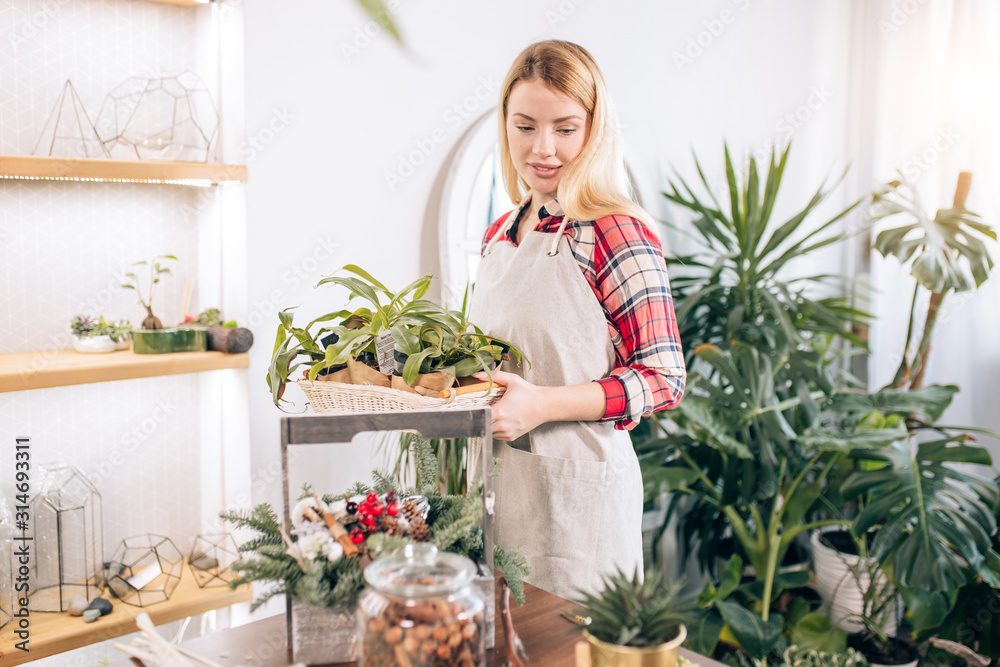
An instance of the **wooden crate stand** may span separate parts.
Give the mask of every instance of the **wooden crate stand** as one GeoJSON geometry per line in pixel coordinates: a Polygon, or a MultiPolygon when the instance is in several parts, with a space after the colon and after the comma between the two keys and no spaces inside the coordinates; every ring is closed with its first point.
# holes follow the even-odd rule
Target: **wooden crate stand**
{"type": "MultiPolygon", "coordinates": [[[[480,564],[480,575],[474,584],[485,599],[486,637],[487,648],[492,648],[495,641],[495,601],[493,543],[493,509],[492,446],[491,410],[485,407],[356,414],[323,414],[286,417],[281,420],[281,455],[284,520],[286,532],[290,532],[290,510],[288,450],[292,446],[346,443],[362,432],[415,431],[427,439],[460,438],[480,439],[483,453],[478,457],[483,481],[484,510],[483,514],[484,562],[480,564]]],[[[293,645],[292,601],[286,597],[286,615],[289,650],[293,645]]],[[[474,475],[469,473],[470,482],[474,475]]]]}

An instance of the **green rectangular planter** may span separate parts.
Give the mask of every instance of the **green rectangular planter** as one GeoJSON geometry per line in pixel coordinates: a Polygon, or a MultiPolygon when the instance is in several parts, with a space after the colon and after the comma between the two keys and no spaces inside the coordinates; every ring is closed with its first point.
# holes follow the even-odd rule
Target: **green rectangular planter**
{"type": "Polygon", "coordinates": [[[207,333],[206,329],[188,328],[173,328],[158,330],[136,330],[132,331],[133,351],[137,354],[157,354],[179,352],[195,352],[207,350],[207,333]]]}

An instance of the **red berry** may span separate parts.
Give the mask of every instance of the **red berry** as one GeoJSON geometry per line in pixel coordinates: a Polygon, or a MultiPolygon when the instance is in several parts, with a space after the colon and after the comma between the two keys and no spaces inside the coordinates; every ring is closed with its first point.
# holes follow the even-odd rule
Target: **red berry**
{"type": "Polygon", "coordinates": [[[395,492],[391,490],[386,493],[386,500],[389,502],[393,501],[395,497],[395,492]]]}
{"type": "Polygon", "coordinates": [[[391,516],[397,516],[400,510],[399,507],[396,503],[391,503],[386,506],[386,512],[391,516]]]}
{"type": "Polygon", "coordinates": [[[378,502],[378,497],[376,493],[372,492],[367,495],[366,502],[369,504],[374,504],[378,502]]]}
{"type": "Polygon", "coordinates": [[[384,507],[381,503],[377,503],[372,506],[372,515],[377,516],[383,515],[384,507]]]}
{"type": "Polygon", "coordinates": [[[357,529],[353,529],[350,534],[350,539],[352,543],[356,545],[362,543],[365,538],[363,533],[357,529]]]}

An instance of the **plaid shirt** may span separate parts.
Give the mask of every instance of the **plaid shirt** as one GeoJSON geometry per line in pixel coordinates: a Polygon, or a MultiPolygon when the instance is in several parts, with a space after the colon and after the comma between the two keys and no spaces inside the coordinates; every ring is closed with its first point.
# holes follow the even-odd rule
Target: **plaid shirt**
{"type": "MultiPolygon", "coordinates": [[[[676,406],[684,392],[686,373],[662,249],[659,241],[643,223],[628,216],[615,215],[588,222],[569,221],[564,231],[574,256],[604,310],[616,356],[616,366],[608,377],[598,380],[606,396],[606,410],[601,422],[615,422],[616,429],[630,429],[652,412],[676,406]]],[[[564,219],[563,212],[554,199],[540,209],[537,231],[555,233],[564,219]]],[[[482,250],[510,215],[518,216],[531,199],[527,199],[516,209],[498,219],[486,229],[482,250]]],[[[506,240],[516,244],[518,222],[509,231],[506,240]]]]}

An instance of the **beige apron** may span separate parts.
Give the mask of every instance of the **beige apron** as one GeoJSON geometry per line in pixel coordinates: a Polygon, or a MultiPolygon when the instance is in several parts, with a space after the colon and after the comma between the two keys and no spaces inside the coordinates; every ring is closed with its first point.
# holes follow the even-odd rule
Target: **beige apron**
{"type": "MultiPolygon", "coordinates": [[[[580,592],[598,592],[605,577],[619,569],[629,574],[642,567],[641,526],[643,495],[639,465],[627,432],[614,429],[612,423],[580,422],[548,422],[512,443],[494,440],[492,455],[502,463],[496,482],[495,540],[502,548],[523,553],[533,571],[527,581],[564,598],[578,598],[580,592]]],[[[615,366],[615,354],[604,311],[573,255],[563,234],[567,218],[556,234],[529,231],[519,246],[497,241],[505,236],[517,213],[513,213],[488,246],[478,270],[469,318],[484,331],[510,342],[525,353],[531,369],[506,362],[502,368],[541,386],[577,385],[606,377],[615,366]]]]}

